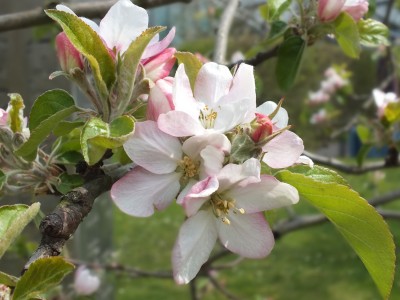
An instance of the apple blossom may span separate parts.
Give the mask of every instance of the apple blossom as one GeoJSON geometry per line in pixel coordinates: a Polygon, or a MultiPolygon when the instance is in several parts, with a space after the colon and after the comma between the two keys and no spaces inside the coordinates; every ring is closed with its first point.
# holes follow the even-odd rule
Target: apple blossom
{"type": "Polygon", "coordinates": [[[0,126],[7,126],[8,122],[8,115],[7,111],[4,110],[0,108],[0,126]]]}
{"type": "Polygon", "coordinates": [[[146,73],[146,77],[155,82],[160,79],[162,79],[168,76],[172,68],[175,63],[176,59],[174,56],[176,49],[174,48],[167,48],[158,54],[148,59],[142,61],[143,66],[146,73]]]}
{"type": "MultiPolygon", "coordinates": [[[[297,162],[297,161],[304,150],[303,140],[290,130],[285,130],[261,147],[264,153],[262,161],[272,168],[285,168],[290,166],[297,162]]],[[[273,132],[283,129],[288,126],[288,116],[287,111],[280,106],[275,116],[271,120],[274,125],[274,129],[273,132]]],[[[271,101],[267,101],[257,108],[257,112],[266,116],[270,115],[277,109],[278,105],[271,101]]]]}
{"type": "Polygon", "coordinates": [[[154,207],[160,210],[166,208],[179,193],[183,189],[188,185],[190,186],[200,179],[204,178],[208,174],[217,174],[221,168],[226,154],[230,152],[230,143],[226,136],[219,134],[211,134],[191,137],[182,144],[178,138],[170,136],[158,129],[156,122],[150,121],[136,123],[135,133],[124,145],[125,151],[137,166],[114,184],[111,190],[111,197],[119,208],[127,214],[145,217],[154,214],[154,207]]]}
{"type": "Polygon", "coordinates": [[[355,21],[357,21],[361,19],[368,11],[369,6],[369,2],[366,0],[346,0],[345,4],[344,5],[343,10],[351,15],[355,21]]]}
{"type": "Polygon", "coordinates": [[[77,269],[75,273],[74,280],[74,287],[75,291],[78,295],[82,295],[85,296],[90,295],[94,293],[99,289],[101,282],[98,276],[94,274],[85,266],[81,265],[77,269]]]}
{"type": "Polygon", "coordinates": [[[319,90],[315,92],[310,92],[308,96],[309,100],[310,101],[308,101],[311,105],[324,103],[329,101],[330,97],[330,95],[326,93],[326,92],[322,90],[319,90]]]}
{"type": "Polygon", "coordinates": [[[238,125],[248,123],[254,119],[256,103],[255,84],[252,66],[245,64],[240,65],[234,76],[230,72],[226,66],[211,62],[203,65],[198,74],[195,83],[193,92],[183,64],[179,66],[175,76],[175,81],[173,91],[174,110],[160,116],[158,120],[158,125],[161,130],[173,136],[182,137],[202,134],[212,132],[223,133],[229,131],[238,125]]]}
{"type": "Polygon", "coordinates": [[[377,107],[377,114],[380,119],[384,116],[385,109],[389,103],[394,103],[399,101],[398,97],[395,93],[391,92],[386,93],[378,89],[374,89],[373,91],[373,95],[375,103],[377,107]]]}
{"type": "Polygon", "coordinates": [[[242,256],[250,258],[261,258],[267,256],[274,246],[274,238],[271,230],[262,213],[266,210],[270,210],[297,203],[299,199],[298,191],[293,187],[285,183],[281,183],[272,176],[262,175],[260,178],[260,162],[253,158],[240,165],[232,164],[227,165],[216,175],[207,177],[193,186],[184,198],[182,203],[188,218],[182,226],[173,250],[173,272],[175,280],[180,284],[187,283],[194,278],[202,266],[207,260],[218,238],[227,249],[242,256]]]}
{"type": "Polygon", "coordinates": [[[310,123],[316,125],[314,124],[319,124],[323,123],[327,120],[328,116],[326,110],[324,109],[320,109],[318,112],[313,114],[310,119],[310,123]]]}

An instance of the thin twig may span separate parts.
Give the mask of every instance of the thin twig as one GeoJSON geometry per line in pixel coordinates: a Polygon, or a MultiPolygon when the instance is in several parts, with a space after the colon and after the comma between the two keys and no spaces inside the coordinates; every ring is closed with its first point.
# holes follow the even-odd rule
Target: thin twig
{"type": "Polygon", "coordinates": [[[198,295],[197,282],[195,277],[189,284],[190,288],[190,292],[191,298],[193,300],[200,300],[199,293],[198,295]]]}
{"type": "Polygon", "coordinates": [[[256,66],[272,58],[277,56],[279,47],[279,45],[269,50],[257,53],[254,57],[228,65],[229,68],[231,68],[235,66],[236,64],[245,63],[254,66],[256,66]]]}
{"type": "Polygon", "coordinates": [[[238,300],[241,298],[239,298],[226,289],[213,275],[209,274],[208,273],[208,277],[213,286],[228,299],[231,300],[238,300]]]}
{"type": "Polygon", "coordinates": [[[216,38],[216,43],[214,55],[214,61],[218,63],[224,63],[225,61],[226,54],[229,36],[229,32],[233,21],[236,10],[239,4],[239,0],[230,0],[223,13],[221,17],[221,21],[218,30],[216,38]]]}
{"type": "MultiPolygon", "coordinates": [[[[27,28],[39,25],[50,24],[48,23],[54,22],[44,13],[44,9],[54,8],[56,3],[52,2],[51,6],[41,7],[37,7],[33,9],[15,13],[5,14],[0,16],[0,32],[4,32],[17,29],[27,28]]],[[[84,16],[88,18],[102,18],[110,8],[117,0],[111,1],[101,1],[82,3],[68,3],[68,7],[72,9],[78,16],[84,16]]],[[[188,3],[192,0],[140,0],[132,2],[144,8],[149,8],[156,7],[178,2],[188,3]]]]}

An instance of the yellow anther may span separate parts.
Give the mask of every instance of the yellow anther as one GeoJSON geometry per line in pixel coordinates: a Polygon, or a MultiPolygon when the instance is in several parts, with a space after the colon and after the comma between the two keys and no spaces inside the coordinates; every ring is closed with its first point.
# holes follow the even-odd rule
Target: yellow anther
{"type": "Polygon", "coordinates": [[[225,217],[221,217],[223,218],[221,219],[224,224],[230,225],[231,223],[229,219],[225,217]]]}

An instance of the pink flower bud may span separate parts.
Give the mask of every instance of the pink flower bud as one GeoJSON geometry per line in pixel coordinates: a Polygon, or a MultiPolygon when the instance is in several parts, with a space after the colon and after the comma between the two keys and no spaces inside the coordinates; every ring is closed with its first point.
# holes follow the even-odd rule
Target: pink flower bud
{"type": "Polygon", "coordinates": [[[174,56],[176,49],[174,48],[167,48],[160,53],[148,59],[143,63],[146,73],[146,77],[150,79],[155,82],[168,76],[176,60],[174,56]]]}
{"type": "Polygon", "coordinates": [[[339,15],[340,14],[345,3],[345,0],[319,0],[318,3],[318,16],[321,22],[329,22],[335,20],[339,15]]]}
{"type": "Polygon", "coordinates": [[[82,266],[79,266],[75,273],[74,282],[74,288],[77,294],[80,295],[90,295],[96,292],[100,286],[100,281],[99,277],[91,273],[90,270],[85,267],[86,266],[80,265],[82,266]]]}
{"type": "Polygon", "coordinates": [[[265,115],[259,113],[255,113],[256,117],[255,121],[253,121],[252,126],[251,138],[252,138],[255,143],[261,141],[273,133],[273,124],[269,117],[265,115]]]}
{"type": "Polygon", "coordinates": [[[8,112],[0,108],[0,126],[7,126],[8,124],[8,112]]]}
{"type": "Polygon", "coordinates": [[[368,1],[364,0],[347,0],[343,8],[343,12],[344,11],[351,15],[355,21],[359,21],[368,11],[368,7],[369,5],[368,1]]]}
{"type": "Polygon", "coordinates": [[[173,88],[174,78],[170,77],[166,77],[157,81],[150,91],[148,102],[147,111],[147,119],[150,120],[157,121],[160,114],[166,113],[174,109],[173,96],[173,88]]]}
{"type": "Polygon", "coordinates": [[[63,71],[68,72],[72,69],[77,68],[83,69],[83,62],[80,54],[76,48],[72,44],[64,32],[62,32],[57,35],[56,40],[56,48],[57,54],[61,67],[63,71]]]}

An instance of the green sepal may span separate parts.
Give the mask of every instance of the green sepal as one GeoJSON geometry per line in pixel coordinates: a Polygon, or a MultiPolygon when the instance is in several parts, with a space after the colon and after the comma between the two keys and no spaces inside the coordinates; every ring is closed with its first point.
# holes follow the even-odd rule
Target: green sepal
{"type": "Polygon", "coordinates": [[[197,76],[203,64],[193,53],[187,52],[177,52],[176,51],[175,56],[177,59],[179,64],[184,64],[185,68],[185,72],[187,75],[189,79],[192,90],[193,91],[194,89],[197,76]]]}

